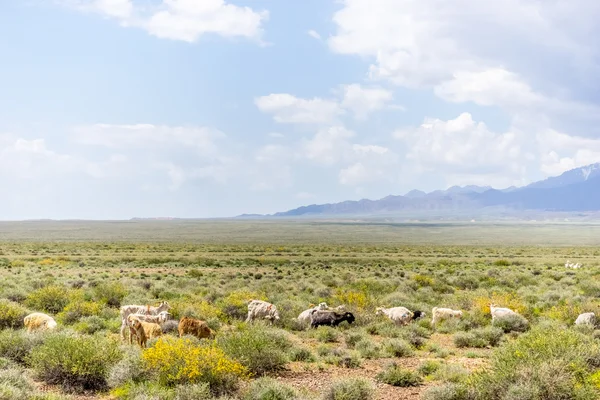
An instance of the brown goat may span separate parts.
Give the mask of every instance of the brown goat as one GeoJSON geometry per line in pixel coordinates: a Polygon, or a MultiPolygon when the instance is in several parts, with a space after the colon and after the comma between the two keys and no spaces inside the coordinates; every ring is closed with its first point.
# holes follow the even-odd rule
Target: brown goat
{"type": "Polygon", "coordinates": [[[129,326],[130,332],[130,342],[135,335],[137,343],[143,348],[146,347],[147,337],[145,333],[144,329],[140,320],[136,319],[132,319],[129,326]]]}
{"type": "Polygon", "coordinates": [[[195,319],[188,317],[183,317],[180,321],[178,326],[179,338],[187,334],[192,335],[200,339],[204,338],[208,338],[212,339],[215,335],[213,331],[209,328],[206,322],[201,320],[195,319]]]}

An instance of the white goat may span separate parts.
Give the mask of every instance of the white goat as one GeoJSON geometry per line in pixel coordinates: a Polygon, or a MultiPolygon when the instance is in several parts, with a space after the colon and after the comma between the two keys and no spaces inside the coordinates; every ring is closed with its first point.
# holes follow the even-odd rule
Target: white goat
{"type": "Polygon", "coordinates": [[[512,315],[518,315],[516,312],[508,308],[502,308],[498,307],[497,308],[495,304],[490,304],[490,312],[491,310],[492,321],[512,315]]]}
{"type": "Polygon", "coordinates": [[[55,320],[50,316],[44,313],[34,312],[24,317],[24,325],[27,329],[27,332],[31,332],[41,330],[52,330],[56,328],[57,324],[55,320]]]}
{"type": "Polygon", "coordinates": [[[439,322],[446,319],[451,318],[462,318],[463,312],[459,310],[454,310],[449,308],[445,308],[433,307],[432,310],[432,321],[431,323],[433,327],[439,322]]]}
{"type": "Polygon", "coordinates": [[[248,304],[248,314],[246,322],[250,322],[256,319],[264,319],[268,320],[272,323],[280,319],[278,311],[275,305],[272,304],[265,301],[257,300],[251,300],[248,304]]]}
{"type": "Polygon", "coordinates": [[[397,307],[388,308],[378,307],[376,310],[376,316],[385,315],[391,320],[395,323],[399,325],[406,325],[412,320],[421,317],[425,316],[425,313],[418,311],[412,312],[406,308],[401,306],[397,307]]]}
{"type": "Polygon", "coordinates": [[[588,325],[595,326],[596,322],[596,318],[594,313],[592,312],[586,312],[588,313],[583,313],[578,316],[575,322],[575,325],[588,325]]]}
{"type": "Polygon", "coordinates": [[[120,333],[124,341],[125,339],[125,330],[128,328],[127,317],[131,314],[154,315],[155,316],[164,311],[167,311],[171,308],[167,301],[162,301],[159,306],[141,305],[127,305],[121,306],[120,311],[120,315],[122,320],[122,324],[120,329],[120,333]]]}

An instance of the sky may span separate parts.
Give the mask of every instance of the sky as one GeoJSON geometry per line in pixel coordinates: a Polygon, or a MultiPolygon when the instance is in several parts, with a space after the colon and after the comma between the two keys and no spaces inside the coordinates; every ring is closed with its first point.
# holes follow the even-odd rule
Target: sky
{"type": "Polygon", "coordinates": [[[414,189],[429,191],[459,185],[520,186],[582,166],[600,161],[600,43],[600,2],[593,0],[334,0],[15,0],[0,2],[0,210],[1,220],[38,219],[127,219],[133,217],[228,217],[246,213],[273,213],[305,205],[399,195],[414,189]]]}

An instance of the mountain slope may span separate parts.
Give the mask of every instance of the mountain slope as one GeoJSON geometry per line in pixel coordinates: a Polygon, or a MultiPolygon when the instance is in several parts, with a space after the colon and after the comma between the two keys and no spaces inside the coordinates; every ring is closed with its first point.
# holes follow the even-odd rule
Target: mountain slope
{"type": "Polygon", "coordinates": [[[291,210],[274,214],[272,216],[280,217],[342,215],[365,215],[392,214],[396,212],[425,211],[440,214],[452,214],[453,212],[478,210],[483,211],[491,207],[513,210],[566,211],[600,211],[600,163],[568,171],[557,177],[553,177],[519,188],[512,187],[500,190],[493,189],[489,187],[471,186],[460,187],[454,186],[446,190],[438,190],[428,193],[413,189],[404,196],[390,196],[377,200],[364,199],[357,201],[346,201],[338,203],[304,206],[291,210]]]}

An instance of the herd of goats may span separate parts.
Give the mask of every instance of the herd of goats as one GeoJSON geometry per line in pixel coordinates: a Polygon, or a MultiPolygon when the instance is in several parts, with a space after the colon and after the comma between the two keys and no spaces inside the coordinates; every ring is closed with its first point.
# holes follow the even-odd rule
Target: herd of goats
{"type": "MultiPolygon", "coordinates": [[[[163,301],[158,306],[142,305],[125,305],[120,308],[121,323],[120,334],[124,341],[128,330],[130,345],[135,340],[139,346],[143,348],[147,346],[147,341],[167,333],[178,333],[180,337],[187,335],[192,335],[200,339],[207,338],[211,339],[215,337],[215,333],[205,321],[188,317],[182,317],[179,321],[170,319],[170,306],[167,301],[163,301]]],[[[343,305],[331,309],[326,303],[321,303],[302,312],[296,319],[306,327],[316,328],[320,326],[336,326],[345,321],[351,324],[355,321],[354,314],[346,311],[343,305]]],[[[248,315],[246,319],[247,323],[257,320],[265,320],[272,324],[280,320],[279,312],[274,304],[260,300],[250,300],[248,304],[248,315]]],[[[406,325],[412,321],[425,317],[425,313],[418,310],[413,311],[401,306],[389,308],[377,307],[376,316],[384,315],[398,325],[406,325]]],[[[50,316],[43,313],[36,312],[26,316],[23,321],[28,332],[43,330],[54,330],[57,326],[56,321],[50,316]]],[[[450,318],[462,318],[464,311],[447,308],[432,307],[432,328],[441,321],[450,318]]],[[[508,308],[500,308],[490,303],[490,311],[493,321],[519,314],[508,308]]],[[[592,311],[578,316],[575,324],[580,325],[584,324],[595,325],[597,319],[592,311]]]]}

